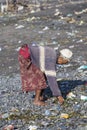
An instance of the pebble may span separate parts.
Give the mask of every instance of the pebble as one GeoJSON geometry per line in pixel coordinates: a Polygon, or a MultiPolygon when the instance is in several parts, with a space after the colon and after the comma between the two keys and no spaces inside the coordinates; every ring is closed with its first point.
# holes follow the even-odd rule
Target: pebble
{"type": "MultiPolygon", "coordinates": [[[[86,102],[81,101],[80,97],[84,94],[85,96],[85,90],[83,91],[81,91],[80,86],[76,87],[77,88],[72,89],[72,94],[73,92],[76,96],[73,100],[69,99],[66,99],[64,105],[62,106],[59,105],[58,102],[52,102],[52,99],[47,100],[48,105],[47,106],[42,108],[42,107],[33,106],[32,101],[34,100],[30,97],[32,97],[33,92],[29,93],[26,94],[22,93],[21,86],[21,79],[19,74],[14,74],[12,77],[8,76],[9,77],[4,76],[0,76],[0,81],[2,85],[0,88],[0,97],[1,95],[0,104],[0,114],[4,118],[0,119],[2,123],[0,123],[0,126],[1,128],[5,126],[6,124],[6,119],[9,124],[13,124],[19,128],[23,126],[24,130],[27,127],[28,130],[27,123],[28,122],[36,120],[35,123],[39,130],[40,128],[43,130],[47,126],[46,130],[47,129],[53,129],[57,123],[60,125],[64,119],[62,121],[62,118],[65,118],[66,120],[66,122],[74,118],[74,121],[76,121],[75,127],[77,123],[78,124],[82,124],[80,122],[80,117],[82,120],[82,116],[83,118],[86,116],[86,112],[87,106],[86,102]],[[79,110],[79,117],[78,122],[75,117],[78,117],[78,112],[79,110]],[[42,126],[42,125],[44,121],[47,122],[43,125],[43,129],[42,126]],[[16,115],[17,116],[17,120],[16,117],[14,121],[14,118],[16,115]],[[53,121],[54,123],[54,125],[50,123],[53,121]],[[67,114],[65,115],[65,117],[63,113],[67,114]],[[21,114],[23,114],[22,116],[21,118],[21,114]],[[58,117],[63,117],[61,118],[58,117]],[[77,113],[75,113],[76,111],[77,113]],[[27,116],[26,114],[27,112],[27,116]]],[[[62,86],[62,88],[64,83],[65,87],[68,82],[69,87],[76,83],[76,84],[80,84],[85,82],[80,82],[70,83],[67,81],[66,83],[65,81],[61,83],[62,86]]],[[[72,129],[70,130],[73,130],[73,126],[70,125],[70,126],[72,129]]],[[[68,126],[69,128],[69,123],[70,124],[69,122],[68,126]]],[[[82,85],[81,86],[82,88],[82,85]]],[[[61,127],[60,128],[61,130],[61,127]]]]}

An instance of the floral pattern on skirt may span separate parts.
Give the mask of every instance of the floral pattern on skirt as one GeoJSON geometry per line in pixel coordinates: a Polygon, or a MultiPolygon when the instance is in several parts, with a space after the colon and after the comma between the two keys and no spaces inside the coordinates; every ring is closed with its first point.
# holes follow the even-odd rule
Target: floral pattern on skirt
{"type": "Polygon", "coordinates": [[[23,58],[20,54],[18,58],[19,62],[21,75],[22,83],[22,90],[28,92],[29,91],[33,91],[42,89],[46,88],[46,83],[45,78],[43,73],[38,67],[31,63],[31,64],[28,69],[28,66],[31,61],[31,60],[26,61],[28,60],[24,58],[23,58]]]}

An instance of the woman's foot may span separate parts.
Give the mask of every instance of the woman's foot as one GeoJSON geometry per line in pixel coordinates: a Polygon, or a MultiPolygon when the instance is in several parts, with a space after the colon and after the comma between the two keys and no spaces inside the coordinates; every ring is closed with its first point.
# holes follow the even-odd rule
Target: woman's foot
{"type": "MultiPolygon", "coordinates": [[[[44,99],[44,97],[42,96],[40,96],[40,101],[43,101],[44,99]]],[[[35,95],[33,95],[32,98],[35,98],[35,95]]]]}
{"type": "Polygon", "coordinates": [[[37,90],[36,89],[35,94],[34,104],[40,106],[45,106],[46,105],[44,101],[41,101],[40,97],[41,95],[41,91],[43,90],[37,90]]]}
{"type": "Polygon", "coordinates": [[[45,102],[41,101],[34,101],[33,104],[39,106],[45,106],[47,104],[45,102]]]}

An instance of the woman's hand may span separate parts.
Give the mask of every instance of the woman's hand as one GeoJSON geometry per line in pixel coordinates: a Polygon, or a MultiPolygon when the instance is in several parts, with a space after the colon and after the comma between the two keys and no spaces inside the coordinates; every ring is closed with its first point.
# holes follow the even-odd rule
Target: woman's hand
{"type": "Polygon", "coordinates": [[[64,103],[64,98],[61,96],[59,96],[58,99],[59,103],[62,104],[64,103]]]}

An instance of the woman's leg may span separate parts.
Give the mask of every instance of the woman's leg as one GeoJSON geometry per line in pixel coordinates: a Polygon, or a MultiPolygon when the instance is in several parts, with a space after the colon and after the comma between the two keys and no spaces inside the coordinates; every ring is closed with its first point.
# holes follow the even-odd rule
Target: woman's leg
{"type": "Polygon", "coordinates": [[[41,101],[40,98],[42,90],[36,90],[35,92],[35,96],[34,103],[35,105],[44,106],[45,104],[45,102],[41,101]]]}

